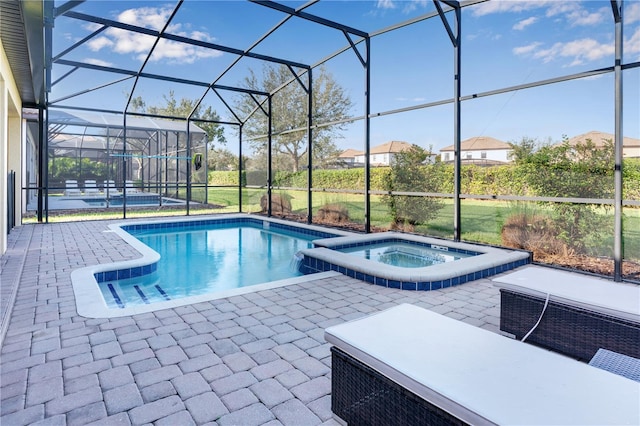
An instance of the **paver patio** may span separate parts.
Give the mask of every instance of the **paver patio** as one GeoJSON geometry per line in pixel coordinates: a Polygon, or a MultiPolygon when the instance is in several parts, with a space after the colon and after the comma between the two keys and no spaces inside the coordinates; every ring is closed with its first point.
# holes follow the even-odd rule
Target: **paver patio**
{"type": "MultiPolygon", "coordinates": [[[[329,345],[324,341],[324,328],[400,304],[412,303],[465,322],[497,332],[499,323],[499,292],[487,278],[448,289],[426,292],[413,292],[383,288],[343,276],[328,278],[202,303],[123,318],[93,319],[78,316],[69,273],[77,267],[136,258],[139,254],[108,229],[109,221],[20,226],[10,233],[8,250],[0,261],[1,303],[4,339],[0,354],[0,425],[189,425],[193,424],[244,425],[302,425],[335,424],[330,407],[331,378],[329,345]]],[[[425,353],[425,361],[437,355],[425,353]]]]}

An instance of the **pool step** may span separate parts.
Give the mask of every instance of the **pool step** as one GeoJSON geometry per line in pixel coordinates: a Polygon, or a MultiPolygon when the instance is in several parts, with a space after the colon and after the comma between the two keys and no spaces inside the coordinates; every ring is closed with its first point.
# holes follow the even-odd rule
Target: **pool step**
{"type": "MultiPolygon", "coordinates": [[[[171,300],[170,296],[158,285],[155,285],[153,289],[148,289],[147,288],[147,293],[151,290],[151,294],[147,294],[146,294],[140,286],[134,285],[133,287],[140,299],[142,301],[146,304],[150,304],[157,301],[159,294],[165,301],[171,300]],[[157,292],[157,294],[153,293],[154,288],[157,292]]],[[[118,292],[115,286],[110,282],[107,286],[111,295],[113,299],[117,305],[121,309],[126,307],[125,302],[127,297],[122,297],[118,292]]]]}

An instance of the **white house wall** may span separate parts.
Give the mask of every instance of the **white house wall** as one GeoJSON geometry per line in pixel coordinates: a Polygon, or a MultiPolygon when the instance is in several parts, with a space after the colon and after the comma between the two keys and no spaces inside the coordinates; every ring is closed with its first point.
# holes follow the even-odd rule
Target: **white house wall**
{"type": "Polygon", "coordinates": [[[8,218],[7,211],[8,182],[7,177],[9,171],[13,169],[16,173],[16,223],[19,224],[21,220],[21,194],[20,190],[21,162],[21,112],[22,108],[21,99],[4,50],[0,42],[0,206],[2,206],[0,218],[0,254],[4,253],[7,248],[8,218]]]}
{"type": "MultiPolygon", "coordinates": [[[[466,160],[466,159],[481,160],[490,160],[504,162],[510,162],[511,160],[510,156],[511,150],[507,149],[502,150],[470,150],[461,152],[461,159],[466,160]],[[483,157],[483,153],[485,154],[483,157]]],[[[441,152],[443,161],[453,161],[453,152],[451,151],[441,152]]]]}

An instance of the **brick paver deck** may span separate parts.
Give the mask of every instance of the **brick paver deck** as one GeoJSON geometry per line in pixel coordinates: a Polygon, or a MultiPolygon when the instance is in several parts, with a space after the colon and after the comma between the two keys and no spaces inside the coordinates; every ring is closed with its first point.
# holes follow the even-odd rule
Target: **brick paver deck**
{"type": "Polygon", "coordinates": [[[1,259],[2,329],[5,333],[0,354],[0,422],[3,426],[26,425],[202,425],[303,425],[334,424],[330,407],[330,351],[323,337],[325,328],[400,304],[412,303],[465,322],[494,331],[499,329],[499,293],[489,280],[480,280],[452,288],[428,292],[412,292],[383,288],[343,276],[319,280],[208,302],[129,317],[106,319],[90,319],[77,315],[69,272],[79,267],[139,257],[137,253],[108,229],[108,221],[20,226],[9,234],[9,250],[1,259]]]}

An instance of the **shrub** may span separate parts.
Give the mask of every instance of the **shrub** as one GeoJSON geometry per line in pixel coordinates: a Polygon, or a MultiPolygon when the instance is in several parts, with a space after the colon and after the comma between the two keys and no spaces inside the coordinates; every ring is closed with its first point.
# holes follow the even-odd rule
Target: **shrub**
{"type": "Polygon", "coordinates": [[[436,217],[438,212],[444,205],[440,200],[425,196],[412,196],[395,194],[398,192],[435,192],[437,184],[433,176],[438,170],[437,165],[423,166],[424,161],[428,158],[428,151],[414,144],[410,149],[395,155],[393,164],[387,177],[385,190],[390,192],[380,198],[388,205],[392,221],[391,228],[412,231],[416,225],[425,223],[436,217]]]}
{"type": "Polygon", "coordinates": [[[502,245],[514,248],[527,250],[533,252],[536,259],[543,259],[551,255],[569,255],[567,246],[556,237],[558,233],[555,224],[548,217],[539,214],[521,213],[516,213],[506,219],[501,232],[502,245]]]}
{"type": "Polygon", "coordinates": [[[329,223],[341,223],[349,221],[349,214],[348,209],[344,206],[340,204],[327,204],[319,209],[315,217],[319,221],[329,223]]]}
{"type": "MultiPolygon", "coordinates": [[[[292,212],[291,203],[289,197],[285,195],[277,194],[271,194],[271,210],[272,214],[288,214],[292,212]]],[[[266,213],[268,210],[268,194],[263,194],[260,200],[261,212],[266,213]]]]}

